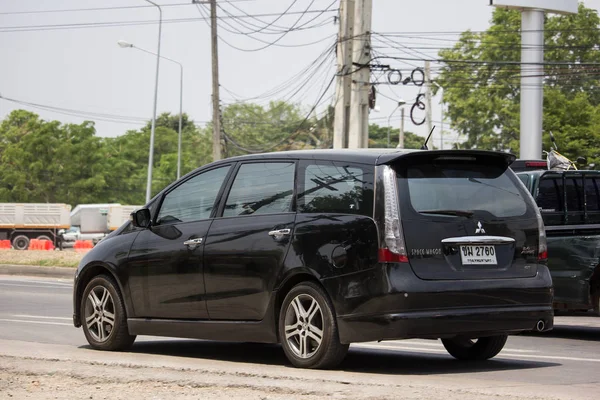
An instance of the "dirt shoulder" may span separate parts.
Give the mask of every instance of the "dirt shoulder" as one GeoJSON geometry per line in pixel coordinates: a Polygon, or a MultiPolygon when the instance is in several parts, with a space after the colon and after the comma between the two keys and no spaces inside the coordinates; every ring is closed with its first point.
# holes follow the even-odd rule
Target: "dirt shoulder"
{"type": "Polygon", "coordinates": [[[337,399],[395,399],[400,398],[412,400],[437,399],[453,400],[520,399],[571,399],[572,388],[562,387],[550,388],[532,384],[511,382],[488,382],[470,377],[418,376],[355,373],[350,371],[321,371],[296,369],[286,366],[187,358],[141,353],[120,353],[102,352],[71,346],[0,340],[0,398],[69,399],[127,399],[131,400],[154,399],[265,399],[308,400],[328,398],[337,399]]]}

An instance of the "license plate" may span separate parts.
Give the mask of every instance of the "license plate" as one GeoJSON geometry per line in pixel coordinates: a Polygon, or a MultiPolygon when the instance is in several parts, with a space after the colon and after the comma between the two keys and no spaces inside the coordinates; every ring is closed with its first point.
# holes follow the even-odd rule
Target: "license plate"
{"type": "Polygon", "coordinates": [[[495,251],[495,246],[491,245],[461,245],[460,248],[461,260],[463,265],[497,265],[497,261],[495,251]]]}

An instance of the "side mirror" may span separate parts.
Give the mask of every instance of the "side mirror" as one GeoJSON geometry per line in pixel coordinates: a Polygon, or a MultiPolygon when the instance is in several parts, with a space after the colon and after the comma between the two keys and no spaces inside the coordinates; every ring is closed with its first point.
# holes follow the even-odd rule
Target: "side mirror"
{"type": "Polygon", "coordinates": [[[151,224],[151,215],[149,210],[147,209],[139,209],[131,214],[133,226],[141,228],[148,228],[151,224]]]}

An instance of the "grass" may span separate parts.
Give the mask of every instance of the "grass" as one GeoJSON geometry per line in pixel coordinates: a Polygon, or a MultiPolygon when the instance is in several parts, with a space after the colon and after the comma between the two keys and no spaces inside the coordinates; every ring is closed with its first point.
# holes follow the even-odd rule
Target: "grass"
{"type": "Polygon", "coordinates": [[[28,265],[47,266],[70,267],[76,267],[85,253],[82,253],[71,250],[59,251],[53,251],[31,250],[20,251],[10,249],[12,250],[0,250],[0,264],[28,265]]]}

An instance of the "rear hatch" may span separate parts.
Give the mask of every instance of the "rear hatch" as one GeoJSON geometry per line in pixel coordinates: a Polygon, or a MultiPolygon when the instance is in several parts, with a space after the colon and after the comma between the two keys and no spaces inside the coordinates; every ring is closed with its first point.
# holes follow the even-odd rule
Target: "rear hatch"
{"type": "Polygon", "coordinates": [[[539,233],[533,200],[519,180],[508,167],[510,156],[475,151],[471,153],[463,151],[454,155],[450,152],[424,152],[400,158],[391,164],[397,173],[401,220],[409,262],[415,274],[421,279],[434,280],[479,279],[498,279],[532,277],[537,273],[537,264],[539,233]]]}

